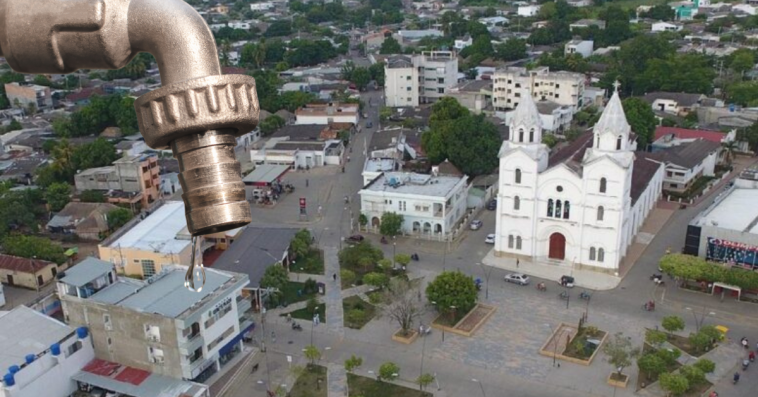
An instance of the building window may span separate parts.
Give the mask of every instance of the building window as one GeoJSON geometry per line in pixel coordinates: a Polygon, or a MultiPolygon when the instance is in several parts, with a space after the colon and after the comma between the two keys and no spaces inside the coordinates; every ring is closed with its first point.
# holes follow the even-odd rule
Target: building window
{"type": "Polygon", "coordinates": [[[514,237],[513,235],[509,235],[508,238],[508,248],[512,249],[514,246],[514,237]]]}
{"type": "Polygon", "coordinates": [[[81,341],[76,341],[76,342],[70,345],[67,349],[65,353],[65,357],[67,358],[69,357],[78,351],[83,347],[83,345],[81,341]]]}
{"type": "Polygon", "coordinates": [[[530,129],[529,141],[530,143],[534,143],[535,133],[535,131],[533,127],[532,129],[530,129]]]}
{"type": "Polygon", "coordinates": [[[607,179],[603,177],[603,178],[600,179],[599,192],[602,193],[606,193],[607,189],[607,179]]]}
{"type": "Polygon", "coordinates": [[[438,78],[438,82],[439,84],[443,84],[445,83],[445,79],[443,78],[438,78]]]}
{"type": "Polygon", "coordinates": [[[616,150],[621,150],[622,142],[622,136],[618,136],[616,144],[616,150]]]}
{"type": "Polygon", "coordinates": [[[604,262],[604,250],[603,248],[599,248],[598,250],[598,254],[597,258],[598,262],[604,262]]]}
{"type": "Polygon", "coordinates": [[[596,251],[595,247],[591,247],[589,253],[589,260],[591,261],[595,261],[596,259],[596,251]]]}
{"type": "Polygon", "coordinates": [[[599,206],[597,209],[597,221],[603,221],[604,219],[604,208],[603,206],[599,206]]]}
{"type": "Polygon", "coordinates": [[[522,173],[520,169],[516,169],[515,172],[515,176],[514,178],[515,184],[521,184],[522,177],[522,173]]]}
{"type": "Polygon", "coordinates": [[[515,196],[514,198],[513,209],[516,211],[520,210],[520,198],[519,196],[515,196]]]}
{"type": "Polygon", "coordinates": [[[524,141],[524,130],[520,128],[519,131],[519,142],[523,143],[524,141]]]}
{"type": "Polygon", "coordinates": [[[104,328],[109,331],[113,329],[112,328],[111,318],[109,314],[103,314],[103,318],[104,328]]]}
{"type": "Polygon", "coordinates": [[[553,207],[554,203],[553,199],[549,199],[548,201],[547,214],[548,217],[552,217],[553,215],[553,207]]]}
{"type": "Polygon", "coordinates": [[[556,200],[555,203],[555,210],[554,214],[556,218],[561,218],[562,202],[561,200],[556,200]]]}
{"type": "Polygon", "coordinates": [[[439,94],[444,94],[445,91],[444,88],[438,88],[438,90],[437,90],[439,94]]]}
{"type": "Polygon", "coordinates": [[[565,201],[564,204],[563,220],[564,219],[569,219],[570,215],[570,205],[569,201],[565,201]]]}
{"type": "Polygon", "coordinates": [[[516,239],[516,248],[517,250],[521,250],[522,248],[522,240],[521,236],[517,236],[516,239]]]}
{"type": "Polygon", "coordinates": [[[407,80],[409,81],[413,78],[411,76],[407,76],[406,79],[407,80]]]}
{"type": "Polygon", "coordinates": [[[412,87],[407,87],[407,91],[411,91],[412,89],[412,87]]]}
{"type": "Polygon", "coordinates": [[[155,264],[153,260],[141,260],[141,264],[143,273],[143,277],[147,278],[152,276],[156,274],[155,264]]]}

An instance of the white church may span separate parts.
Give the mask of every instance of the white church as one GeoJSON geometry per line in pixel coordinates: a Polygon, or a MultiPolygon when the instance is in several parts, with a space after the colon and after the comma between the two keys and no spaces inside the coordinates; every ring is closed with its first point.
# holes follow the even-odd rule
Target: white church
{"type": "Polygon", "coordinates": [[[664,174],[664,165],[651,159],[644,153],[635,153],[636,143],[635,136],[628,123],[616,89],[595,127],[567,146],[551,154],[542,141],[542,129],[539,113],[530,93],[524,92],[511,120],[509,139],[503,142],[499,154],[499,186],[496,227],[495,256],[525,257],[534,262],[569,266],[615,274],[642,224],[660,196],[664,174]]]}

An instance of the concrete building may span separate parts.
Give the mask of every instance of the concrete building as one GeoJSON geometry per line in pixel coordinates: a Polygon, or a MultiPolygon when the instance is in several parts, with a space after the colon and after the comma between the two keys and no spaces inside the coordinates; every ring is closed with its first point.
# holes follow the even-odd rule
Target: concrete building
{"type": "Polygon", "coordinates": [[[0,254],[0,280],[3,284],[37,290],[42,287],[53,281],[60,270],[58,265],[53,262],[37,259],[30,259],[4,254],[0,254]]]}
{"type": "Polygon", "coordinates": [[[578,39],[574,40],[570,40],[565,46],[564,54],[567,56],[574,54],[578,54],[585,58],[590,57],[593,53],[594,45],[594,41],[590,40],[583,40],[578,39]]]}
{"type": "Polygon", "coordinates": [[[651,92],[641,98],[651,105],[654,111],[663,112],[683,117],[699,107],[701,101],[707,97],[702,94],[679,93],[665,92],[651,92]]]}
{"type": "Polygon", "coordinates": [[[518,67],[508,67],[497,71],[494,75],[493,105],[496,111],[504,111],[516,108],[520,102],[523,89],[530,91],[535,101],[549,100],[561,105],[571,106],[574,114],[583,107],[585,78],[583,74],[562,71],[556,72],[550,72],[548,67],[541,67],[530,70],[518,67]]]}
{"type": "Polygon", "coordinates": [[[393,212],[404,216],[402,231],[405,235],[430,237],[442,240],[448,238],[459,226],[460,221],[466,213],[468,190],[467,177],[440,175],[434,170],[432,175],[403,172],[392,172],[384,173],[367,184],[359,193],[361,201],[361,211],[369,220],[367,227],[377,231],[381,224],[381,217],[386,212],[393,212]]]}
{"type": "Polygon", "coordinates": [[[590,28],[595,26],[599,29],[605,29],[606,25],[606,22],[602,20],[590,19],[582,19],[568,25],[571,31],[577,28],[583,29],[590,28]]]}
{"type": "Polygon", "coordinates": [[[100,240],[109,229],[108,222],[108,212],[120,208],[112,204],[103,203],[70,202],[47,223],[46,228],[50,233],[74,234],[81,239],[88,240],[100,240]]]}
{"type": "Polygon", "coordinates": [[[286,138],[271,138],[263,148],[250,150],[251,161],[256,165],[269,164],[291,166],[296,169],[307,169],[332,165],[343,165],[343,159],[345,151],[344,142],[341,140],[335,139],[323,141],[291,141],[286,138]]]}
{"type": "Polygon", "coordinates": [[[536,16],[539,12],[541,5],[522,5],[517,8],[517,15],[524,17],[531,17],[536,16]]]}
{"type": "Polygon", "coordinates": [[[408,106],[415,107],[422,103],[432,103],[447,95],[458,82],[458,59],[456,53],[452,51],[431,51],[411,56],[399,55],[388,58],[385,67],[385,106],[394,107],[408,106]]]}
{"type": "Polygon", "coordinates": [[[295,124],[299,125],[304,124],[314,124],[325,125],[335,123],[350,123],[357,125],[359,121],[359,105],[351,103],[342,104],[338,102],[331,102],[326,104],[308,104],[300,108],[295,111],[295,124]]]}
{"type": "MultiPolygon", "coordinates": [[[[536,103],[537,109],[539,113],[542,124],[543,131],[548,131],[554,134],[561,134],[570,128],[571,121],[573,120],[573,109],[569,106],[561,105],[551,101],[541,101],[536,103]]],[[[504,120],[506,125],[510,125],[511,121],[516,113],[516,110],[504,112],[504,120]]]]}
{"type": "Polygon", "coordinates": [[[89,327],[97,358],[118,363],[167,377],[202,382],[215,373],[232,357],[242,349],[242,335],[253,328],[253,322],[244,313],[251,307],[250,300],[243,296],[242,290],[249,282],[247,275],[225,272],[209,268],[205,269],[205,284],[200,292],[189,291],[184,285],[184,278],[187,268],[182,266],[168,266],[149,280],[143,281],[118,277],[112,265],[101,261],[75,267],[58,282],[57,287],[66,321],[72,325],[89,327]]]}
{"type": "Polygon", "coordinates": [[[267,11],[272,9],[275,8],[275,4],[272,2],[266,1],[262,1],[264,2],[259,2],[250,4],[250,9],[253,11],[267,11]]]}
{"type": "Polygon", "coordinates": [[[700,177],[714,177],[715,167],[720,160],[721,144],[702,139],[686,141],[677,140],[665,147],[660,144],[656,145],[653,150],[658,154],[658,158],[666,164],[666,173],[664,178],[663,189],[672,192],[686,192],[700,177]]]}
{"type": "Polygon", "coordinates": [[[5,84],[6,95],[12,107],[21,107],[25,108],[32,104],[39,110],[50,108],[53,106],[53,102],[50,89],[49,87],[32,84],[14,82],[5,84]]]}
{"type": "Polygon", "coordinates": [[[77,389],[77,383],[71,378],[95,357],[91,338],[86,328],[76,329],[25,306],[21,305],[8,312],[0,312],[0,367],[8,369],[0,388],[0,397],[70,397],[77,389]]]}
{"type": "Polygon", "coordinates": [[[85,170],[75,175],[75,186],[78,191],[90,190],[103,191],[107,192],[108,201],[112,203],[131,204],[140,203],[144,209],[160,197],[160,178],[157,154],[142,154],[134,156],[126,156],[114,161],[112,166],[94,168],[85,170]]]}
{"type": "Polygon", "coordinates": [[[625,116],[618,92],[614,93],[592,132],[587,132],[569,145],[549,155],[547,147],[541,142],[543,130],[538,110],[527,91],[524,96],[510,122],[510,136],[500,149],[499,187],[497,205],[495,255],[521,257],[566,267],[566,271],[577,267],[615,274],[641,226],[660,195],[664,171],[663,165],[636,151],[636,142],[625,116]]]}
{"type": "Polygon", "coordinates": [[[460,104],[468,109],[473,113],[480,114],[486,111],[492,112],[492,103],[493,85],[491,80],[470,80],[462,83],[450,90],[449,96],[454,97],[460,104]]]}
{"type": "Polygon", "coordinates": [[[715,199],[713,204],[692,220],[688,226],[685,241],[684,253],[703,257],[710,260],[742,266],[748,269],[758,269],[758,208],[755,204],[758,200],[758,171],[754,169],[747,169],[739,178],[735,179],[733,187],[722,193],[715,199]]]}
{"type": "Polygon", "coordinates": [[[652,24],[651,28],[651,32],[674,32],[681,31],[684,27],[680,24],[661,21],[660,22],[656,22],[652,24]]]}

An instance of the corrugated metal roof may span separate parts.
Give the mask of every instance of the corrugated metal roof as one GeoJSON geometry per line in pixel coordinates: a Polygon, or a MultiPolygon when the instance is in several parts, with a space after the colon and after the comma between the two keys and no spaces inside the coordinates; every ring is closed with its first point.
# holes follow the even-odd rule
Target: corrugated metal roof
{"type": "Polygon", "coordinates": [[[113,269],[113,264],[93,257],[87,257],[85,260],[77,264],[71,268],[65,271],[65,276],[58,281],[77,287],[81,287],[95,279],[104,275],[113,269]]]}
{"type": "Polygon", "coordinates": [[[50,265],[55,265],[51,262],[42,260],[23,258],[4,254],[0,254],[0,268],[18,272],[31,273],[35,273],[45,268],[50,265]]]}
{"type": "Polygon", "coordinates": [[[167,254],[176,254],[181,252],[190,245],[190,239],[178,239],[177,235],[186,227],[185,207],[182,201],[168,201],[156,211],[140,222],[118,239],[110,244],[110,248],[133,248],[146,251],[167,254]]]}

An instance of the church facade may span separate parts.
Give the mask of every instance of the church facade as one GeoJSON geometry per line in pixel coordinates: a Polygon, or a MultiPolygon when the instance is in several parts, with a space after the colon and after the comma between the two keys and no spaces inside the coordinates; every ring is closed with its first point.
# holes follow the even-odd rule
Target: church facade
{"type": "Polygon", "coordinates": [[[521,257],[536,261],[616,273],[634,238],[661,194],[665,166],[642,153],[635,153],[636,139],[626,119],[617,90],[613,95],[596,125],[573,142],[552,154],[542,142],[542,129],[539,113],[530,93],[525,92],[512,117],[509,139],[502,144],[499,155],[499,187],[496,226],[495,255],[521,257]]]}

